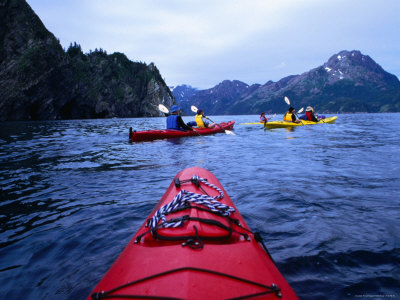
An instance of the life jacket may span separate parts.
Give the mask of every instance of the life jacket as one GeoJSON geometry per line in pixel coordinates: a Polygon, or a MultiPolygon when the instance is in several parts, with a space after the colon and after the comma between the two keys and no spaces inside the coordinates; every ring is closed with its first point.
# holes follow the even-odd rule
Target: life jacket
{"type": "Polygon", "coordinates": [[[198,127],[200,128],[204,128],[206,127],[203,121],[202,116],[203,115],[196,115],[195,117],[195,121],[198,127]]]}
{"type": "Polygon", "coordinates": [[[307,111],[306,114],[307,120],[312,121],[314,121],[315,123],[316,119],[314,115],[313,117],[313,113],[310,111],[307,111]]]}
{"type": "Polygon", "coordinates": [[[293,113],[290,113],[288,112],[284,115],[283,120],[289,122],[293,122],[293,121],[292,117],[293,113]]]}
{"type": "Polygon", "coordinates": [[[179,130],[181,129],[177,121],[178,115],[171,115],[167,117],[166,121],[166,125],[167,129],[172,129],[179,130]]]}
{"type": "Polygon", "coordinates": [[[265,116],[261,116],[260,118],[260,122],[265,123],[263,122],[267,122],[267,118],[265,116]]]}

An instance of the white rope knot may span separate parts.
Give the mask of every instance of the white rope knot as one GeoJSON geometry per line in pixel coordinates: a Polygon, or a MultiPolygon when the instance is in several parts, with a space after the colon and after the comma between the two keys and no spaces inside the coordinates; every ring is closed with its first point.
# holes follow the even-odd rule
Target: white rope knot
{"type": "Polygon", "coordinates": [[[212,211],[223,216],[228,216],[235,211],[235,209],[216,200],[221,199],[225,196],[221,189],[196,175],[194,175],[191,180],[195,185],[195,181],[200,182],[218,191],[219,195],[211,197],[211,196],[202,194],[198,194],[185,190],[181,190],[174,198],[171,202],[161,207],[155,214],[150,221],[150,228],[152,233],[156,230],[159,222],[161,219],[162,223],[158,225],[164,228],[174,228],[178,227],[183,226],[184,222],[184,218],[178,218],[173,221],[167,222],[166,215],[167,214],[177,209],[187,206],[191,203],[195,203],[199,205],[203,205],[207,207],[212,211]]]}

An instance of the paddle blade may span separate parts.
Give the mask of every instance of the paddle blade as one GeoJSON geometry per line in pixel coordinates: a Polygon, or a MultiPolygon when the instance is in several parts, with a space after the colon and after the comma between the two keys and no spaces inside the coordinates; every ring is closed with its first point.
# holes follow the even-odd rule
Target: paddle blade
{"type": "Polygon", "coordinates": [[[290,106],[290,102],[289,98],[285,96],[284,99],[286,103],[290,106]]]}
{"type": "Polygon", "coordinates": [[[192,105],[191,108],[192,111],[196,113],[197,113],[198,109],[196,106],[192,105]]]}
{"type": "Polygon", "coordinates": [[[235,133],[229,130],[225,130],[225,133],[231,135],[237,135],[235,133]]]}
{"type": "Polygon", "coordinates": [[[303,107],[296,113],[298,114],[302,113],[304,109],[304,107],[303,107]]]}
{"type": "Polygon", "coordinates": [[[168,107],[167,109],[163,104],[159,104],[158,107],[159,110],[164,113],[169,113],[168,107]]]}

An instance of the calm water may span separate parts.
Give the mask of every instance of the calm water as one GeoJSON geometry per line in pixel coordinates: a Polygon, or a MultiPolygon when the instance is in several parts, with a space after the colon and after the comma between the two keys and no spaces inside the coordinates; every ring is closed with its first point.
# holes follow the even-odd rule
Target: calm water
{"type": "Polygon", "coordinates": [[[0,214],[0,299],[84,299],[105,273],[129,241],[160,198],[177,172],[189,166],[201,166],[213,172],[221,182],[252,229],[261,232],[279,268],[301,299],[367,299],[400,298],[400,114],[357,114],[339,116],[337,123],[295,128],[292,132],[285,129],[265,130],[257,126],[243,126],[238,123],[258,120],[258,116],[215,116],[216,121],[236,120],[235,136],[223,134],[132,144],[128,143],[128,127],[136,129],[164,128],[165,118],[2,123],[0,131],[0,173],[1,191],[0,214]]]}

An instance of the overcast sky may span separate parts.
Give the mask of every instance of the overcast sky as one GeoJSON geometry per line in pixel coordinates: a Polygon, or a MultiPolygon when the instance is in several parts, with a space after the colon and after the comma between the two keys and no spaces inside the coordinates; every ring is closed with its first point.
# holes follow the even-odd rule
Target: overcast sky
{"type": "Polygon", "coordinates": [[[288,75],[300,74],[323,64],[333,55],[342,50],[359,50],[373,59],[387,71],[400,77],[400,0],[198,0],[26,0],[45,25],[60,41],[64,48],[68,48],[71,42],[79,43],[85,53],[100,47],[108,53],[123,52],[130,60],[148,63],[154,62],[169,86],[185,84],[202,89],[210,88],[225,80],[239,80],[249,84],[259,83],[263,84],[270,80],[276,81],[288,75]]]}

